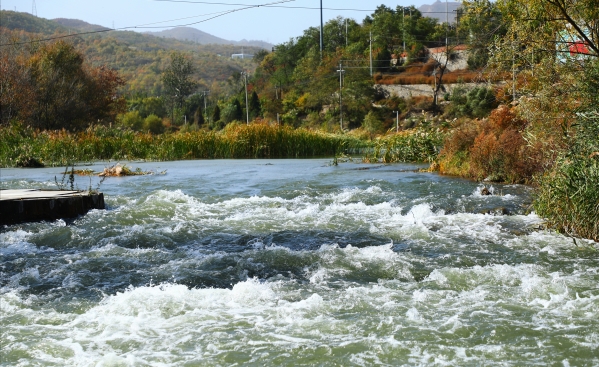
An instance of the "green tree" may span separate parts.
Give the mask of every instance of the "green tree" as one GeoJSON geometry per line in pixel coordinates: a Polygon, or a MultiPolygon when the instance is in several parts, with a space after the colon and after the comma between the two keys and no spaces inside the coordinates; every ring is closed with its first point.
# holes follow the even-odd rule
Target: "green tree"
{"type": "Polygon", "coordinates": [[[205,120],[203,114],[203,112],[201,106],[199,106],[194,114],[194,123],[199,126],[201,126],[204,124],[205,120]]]}
{"type": "Polygon", "coordinates": [[[102,67],[98,68],[88,67],[83,56],[73,45],[63,41],[59,41],[53,44],[40,46],[28,61],[32,102],[29,123],[34,126],[46,129],[65,128],[71,130],[81,129],[95,122],[113,119],[117,113],[124,109],[124,100],[117,95],[117,89],[125,83],[113,70],[102,67]]]}
{"type": "Polygon", "coordinates": [[[194,69],[191,59],[187,57],[181,52],[173,52],[171,55],[171,60],[170,64],[163,72],[162,77],[162,81],[164,85],[164,89],[166,96],[171,102],[171,110],[172,122],[175,123],[174,112],[175,108],[183,108],[184,104],[186,98],[195,91],[198,85],[197,82],[193,79],[194,69]]]}
{"type": "Polygon", "coordinates": [[[253,61],[258,64],[260,64],[269,53],[267,50],[261,49],[263,50],[260,50],[256,53],[254,54],[253,61]]]}
{"type": "Polygon", "coordinates": [[[221,120],[221,112],[220,108],[217,103],[217,105],[215,105],[212,115],[212,122],[215,123],[221,120]]]}
{"type": "Polygon", "coordinates": [[[226,106],[222,113],[222,120],[227,123],[234,121],[239,121],[246,120],[243,117],[243,110],[239,101],[237,98],[233,98],[226,106]]]}
{"type": "Polygon", "coordinates": [[[380,51],[377,55],[376,59],[375,64],[376,71],[381,72],[388,72],[390,68],[391,62],[391,58],[392,56],[390,51],[385,47],[385,48],[380,51]]]}
{"type": "Polygon", "coordinates": [[[144,119],[140,114],[138,111],[130,111],[126,113],[120,118],[120,120],[121,124],[133,130],[138,131],[142,130],[144,127],[144,119]]]}
{"type": "Polygon", "coordinates": [[[257,91],[253,91],[249,99],[249,115],[251,120],[253,120],[261,115],[261,106],[259,98],[256,92],[257,91]]]}
{"type": "Polygon", "coordinates": [[[377,114],[372,111],[371,111],[364,117],[363,127],[370,135],[371,140],[373,136],[381,132],[383,128],[383,122],[377,115],[377,114]]]}
{"type": "Polygon", "coordinates": [[[468,68],[474,70],[479,69],[487,65],[489,57],[489,50],[495,38],[504,36],[506,32],[505,21],[497,3],[489,0],[463,0],[459,16],[459,33],[469,47],[468,68]]]}
{"type": "Polygon", "coordinates": [[[164,132],[164,126],[162,122],[162,119],[155,115],[150,115],[144,119],[144,129],[154,134],[160,134],[164,132]]]}

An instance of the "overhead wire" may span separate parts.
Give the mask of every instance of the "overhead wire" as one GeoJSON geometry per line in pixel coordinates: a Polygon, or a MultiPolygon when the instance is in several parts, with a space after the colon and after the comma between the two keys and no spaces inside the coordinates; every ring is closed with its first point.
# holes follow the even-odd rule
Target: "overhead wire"
{"type": "MultiPolygon", "coordinates": [[[[184,3],[197,4],[215,5],[236,6],[250,6],[250,4],[233,3],[217,2],[207,1],[185,0],[152,0],[158,2],[184,3]]],[[[275,8],[292,9],[317,10],[321,10],[321,7],[295,6],[273,5],[263,5],[263,7],[275,8]]],[[[371,12],[375,12],[377,9],[367,9],[345,8],[329,8],[323,7],[322,10],[339,11],[371,12]]],[[[441,11],[418,11],[422,14],[430,14],[428,13],[437,14],[453,14],[453,12],[441,11]]]]}
{"type": "MultiPolygon", "coordinates": [[[[164,21],[142,25],[116,28],[108,28],[100,30],[74,33],[72,34],[49,37],[30,41],[0,44],[0,47],[22,45],[55,40],[78,36],[103,33],[114,31],[130,30],[135,29],[146,29],[169,28],[183,27],[198,24],[233,13],[249,9],[291,2],[296,0],[282,0],[264,4],[252,5],[248,5],[242,8],[233,9],[221,12],[205,14],[203,15],[176,19],[179,20],[189,19],[202,16],[211,15],[211,17],[195,22],[170,26],[152,26],[152,24],[157,24],[169,22],[170,21],[164,21]]],[[[173,22],[177,20],[169,20],[173,22]]]]}

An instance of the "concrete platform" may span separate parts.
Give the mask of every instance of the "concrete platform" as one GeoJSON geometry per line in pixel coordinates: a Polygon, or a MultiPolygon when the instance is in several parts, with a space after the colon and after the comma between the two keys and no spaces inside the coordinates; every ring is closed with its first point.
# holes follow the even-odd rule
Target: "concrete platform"
{"type": "Polygon", "coordinates": [[[12,224],[50,220],[74,218],[87,213],[90,209],[105,209],[103,193],[90,193],[86,191],[47,191],[30,189],[28,190],[0,190],[0,225],[12,224]]]}

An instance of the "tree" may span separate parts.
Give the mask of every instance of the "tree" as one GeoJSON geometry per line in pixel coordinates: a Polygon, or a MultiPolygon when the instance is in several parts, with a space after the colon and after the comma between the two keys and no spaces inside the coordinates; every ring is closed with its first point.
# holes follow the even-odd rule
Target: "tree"
{"type": "Polygon", "coordinates": [[[363,126],[365,130],[369,133],[371,139],[372,139],[374,135],[380,133],[383,128],[383,123],[381,119],[377,116],[377,114],[372,111],[370,111],[365,117],[364,119],[363,126]]]}
{"type": "Polygon", "coordinates": [[[202,109],[201,106],[199,106],[194,114],[194,123],[198,125],[198,126],[202,126],[204,123],[205,122],[202,109]]]}
{"type": "Polygon", "coordinates": [[[385,48],[381,50],[378,54],[376,58],[375,65],[377,71],[380,72],[388,72],[391,64],[391,58],[392,56],[390,51],[385,47],[385,48]]]}
{"type": "Polygon", "coordinates": [[[473,70],[479,69],[486,66],[489,58],[489,49],[496,37],[502,37],[506,32],[505,21],[497,3],[489,0],[463,0],[459,16],[459,27],[458,32],[469,47],[468,67],[473,70]]]}
{"type": "Polygon", "coordinates": [[[234,121],[243,121],[243,110],[239,101],[237,98],[233,98],[226,106],[222,113],[222,118],[225,123],[228,123],[234,121]]]}
{"type": "Polygon", "coordinates": [[[221,120],[221,112],[220,108],[217,103],[217,105],[215,105],[212,116],[212,123],[217,122],[221,120]]]}
{"type": "Polygon", "coordinates": [[[507,35],[495,40],[489,62],[500,71],[511,71],[512,78],[508,82],[509,91],[507,101],[515,97],[519,113],[528,122],[523,134],[528,145],[535,148],[539,157],[530,157],[528,164],[537,162],[544,172],[535,203],[535,210],[546,219],[548,224],[571,236],[581,236],[597,240],[599,236],[599,207],[597,207],[599,179],[599,145],[596,138],[599,133],[599,119],[597,115],[599,88],[599,7],[595,0],[504,0],[497,3],[506,21],[507,35]]]}
{"type": "Polygon", "coordinates": [[[164,126],[162,122],[162,119],[155,115],[150,115],[144,119],[144,128],[148,131],[154,134],[160,134],[164,132],[164,126]]]}
{"type": "Polygon", "coordinates": [[[180,52],[173,52],[171,55],[171,64],[163,71],[162,78],[166,96],[170,99],[172,106],[172,121],[174,124],[174,112],[175,108],[182,108],[184,105],[185,99],[196,90],[198,84],[193,78],[194,68],[190,59],[180,52]]]}
{"type": "Polygon", "coordinates": [[[56,129],[65,128],[71,130],[78,130],[98,122],[112,121],[118,112],[125,110],[125,100],[117,95],[117,89],[125,83],[114,70],[103,67],[94,68],[86,64],[83,56],[72,44],[62,41],[51,44],[43,45],[36,49],[26,62],[29,93],[20,97],[31,99],[20,101],[19,118],[32,126],[45,129],[56,129]]]}
{"type": "Polygon", "coordinates": [[[253,91],[249,100],[249,111],[250,119],[253,120],[257,117],[259,117],[261,113],[261,107],[259,98],[256,92],[257,91],[253,91]]]}
{"type": "Polygon", "coordinates": [[[255,53],[253,60],[255,63],[260,64],[269,53],[267,50],[262,49],[255,53]]]}

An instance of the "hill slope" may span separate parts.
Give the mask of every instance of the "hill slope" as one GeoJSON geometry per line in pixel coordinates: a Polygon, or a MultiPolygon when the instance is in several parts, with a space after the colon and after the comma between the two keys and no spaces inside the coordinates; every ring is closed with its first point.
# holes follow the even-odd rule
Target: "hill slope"
{"type": "MultiPolygon", "coordinates": [[[[194,42],[163,38],[131,31],[105,31],[110,29],[73,19],[61,19],[51,20],[35,17],[30,14],[10,11],[0,11],[0,26],[10,32],[0,32],[3,44],[12,37],[24,40],[46,38],[58,35],[72,35],[64,39],[76,46],[93,66],[104,66],[117,70],[127,81],[124,92],[152,95],[160,95],[162,91],[161,74],[170,61],[170,56],[173,51],[181,51],[191,56],[196,72],[195,78],[203,87],[210,88],[214,85],[226,88],[226,82],[229,77],[244,70],[254,70],[255,64],[250,60],[231,59],[231,54],[239,52],[239,46],[230,44],[213,44],[199,45],[194,42]],[[94,34],[73,34],[77,32],[92,32],[101,31],[94,34]]],[[[246,46],[245,52],[256,53],[261,49],[257,47],[246,46]]]]}
{"type": "Polygon", "coordinates": [[[250,41],[246,40],[238,41],[232,41],[223,39],[212,35],[192,27],[178,27],[175,28],[158,32],[146,32],[146,33],[157,37],[172,38],[183,41],[190,41],[199,44],[214,44],[248,46],[260,47],[267,49],[271,49],[273,45],[263,41],[250,41]]]}
{"type": "Polygon", "coordinates": [[[110,28],[105,27],[98,25],[92,24],[76,19],[61,18],[57,18],[52,20],[54,22],[60,25],[65,28],[78,30],[83,32],[98,31],[109,30],[110,28]]]}
{"type": "Polygon", "coordinates": [[[457,2],[448,2],[446,3],[438,0],[429,5],[425,4],[417,8],[422,12],[423,16],[437,19],[441,23],[447,22],[447,14],[450,23],[455,23],[456,18],[456,14],[455,10],[461,7],[461,3],[457,2]],[[448,8],[448,15],[447,13],[448,8]]]}

